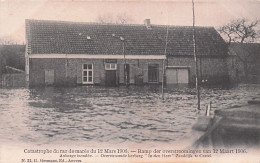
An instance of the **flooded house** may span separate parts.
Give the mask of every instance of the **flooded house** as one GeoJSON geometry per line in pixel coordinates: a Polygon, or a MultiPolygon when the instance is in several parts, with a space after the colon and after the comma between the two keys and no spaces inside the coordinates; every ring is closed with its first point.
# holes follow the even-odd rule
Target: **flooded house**
{"type": "MultiPolygon", "coordinates": [[[[58,21],[36,20],[26,20],[26,64],[27,80],[30,86],[51,85],[99,85],[114,86],[122,84],[157,84],[164,81],[168,84],[193,83],[195,80],[195,66],[193,54],[193,50],[192,27],[155,25],[151,24],[149,19],[146,19],[143,25],[109,24],[85,23],[58,21]],[[165,80],[162,79],[165,71],[165,80]]],[[[196,27],[196,48],[199,62],[199,75],[203,81],[219,81],[227,79],[228,72],[226,59],[227,57],[227,47],[224,41],[213,27],[196,27]]]]}

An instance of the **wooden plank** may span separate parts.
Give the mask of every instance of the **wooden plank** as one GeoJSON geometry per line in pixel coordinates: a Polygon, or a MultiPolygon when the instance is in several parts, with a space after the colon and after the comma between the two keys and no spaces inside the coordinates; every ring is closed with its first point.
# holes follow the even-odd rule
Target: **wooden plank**
{"type": "Polygon", "coordinates": [[[218,127],[222,119],[222,117],[215,117],[212,126],[210,126],[206,132],[197,140],[192,144],[192,147],[198,147],[201,143],[203,141],[207,138],[210,138],[211,137],[211,133],[218,127]]]}

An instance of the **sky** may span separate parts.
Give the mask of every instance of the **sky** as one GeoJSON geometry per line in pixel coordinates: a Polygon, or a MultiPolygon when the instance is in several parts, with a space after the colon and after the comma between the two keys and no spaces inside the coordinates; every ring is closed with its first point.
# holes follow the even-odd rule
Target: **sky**
{"type": "MultiPolygon", "coordinates": [[[[25,19],[50,20],[57,20],[79,22],[96,22],[98,17],[106,15],[112,18],[116,18],[116,16],[124,14],[131,19],[127,22],[130,24],[143,24],[144,19],[150,18],[152,24],[171,25],[192,26],[192,0],[130,0],[98,0],[94,1],[88,0],[0,0],[0,39],[5,39],[10,40],[14,43],[20,44],[25,42],[25,19]]],[[[216,27],[226,24],[232,20],[240,18],[245,18],[251,21],[256,20],[260,20],[260,0],[194,0],[195,4],[195,26],[212,26],[216,27]]]]}

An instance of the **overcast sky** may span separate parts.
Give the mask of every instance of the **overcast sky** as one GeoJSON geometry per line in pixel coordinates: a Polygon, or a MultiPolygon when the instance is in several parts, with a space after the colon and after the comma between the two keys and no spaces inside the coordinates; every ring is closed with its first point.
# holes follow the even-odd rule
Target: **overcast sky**
{"type": "MultiPolygon", "coordinates": [[[[14,42],[21,43],[25,42],[25,19],[52,20],[58,20],[80,22],[93,22],[97,21],[97,17],[101,15],[110,15],[110,17],[115,17],[120,14],[125,14],[132,20],[128,23],[135,24],[142,24],[144,19],[150,18],[152,24],[192,26],[192,5],[191,0],[185,0],[151,1],[131,0],[127,1],[101,0],[98,1],[80,0],[0,0],[0,38],[7,37],[11,38],[14,42]]],[[[227,23],[232,19],[245,18],[252,20],[260,19],[260,0],[195,0],[195,6],[196,26],[212,26],[217,27],[227,23]]]]}

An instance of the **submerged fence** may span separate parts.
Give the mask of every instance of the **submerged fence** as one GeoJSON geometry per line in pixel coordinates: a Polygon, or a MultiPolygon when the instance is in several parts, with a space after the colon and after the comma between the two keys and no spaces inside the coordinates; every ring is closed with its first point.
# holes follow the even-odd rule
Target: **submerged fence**
{"type": "Polygon", "coordinates": [[[0,83],[1,81],[0,86],[3,87],[25,87],[26,85],[26,79],[25,81],[26,74],[24,73],[13,73],[9,74],[2,74],[1,78],[0,79],[0,83]]]}

